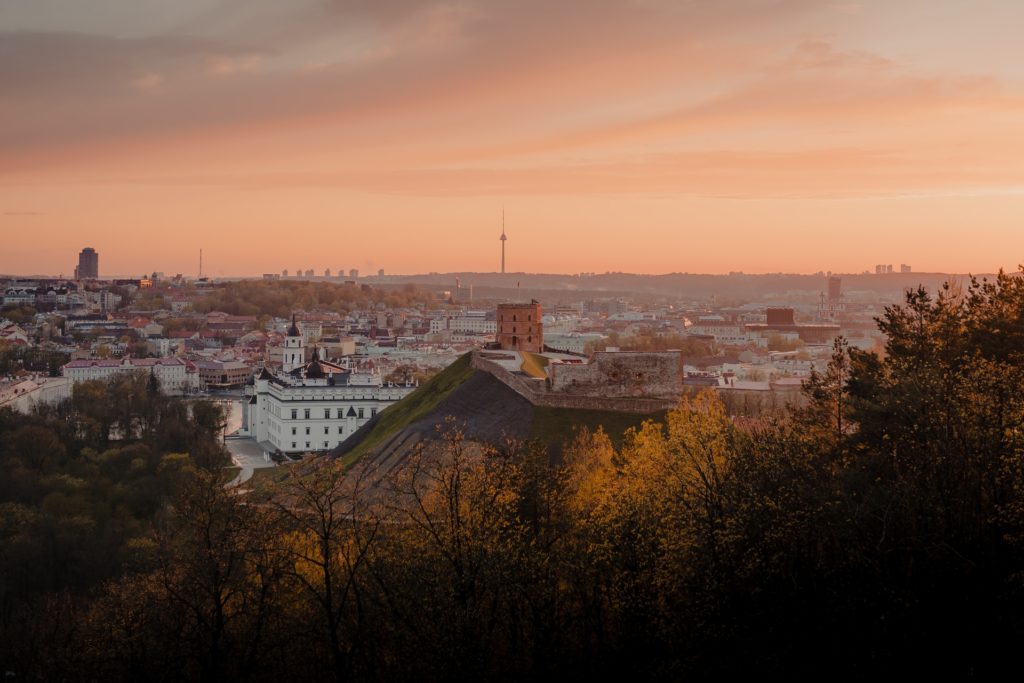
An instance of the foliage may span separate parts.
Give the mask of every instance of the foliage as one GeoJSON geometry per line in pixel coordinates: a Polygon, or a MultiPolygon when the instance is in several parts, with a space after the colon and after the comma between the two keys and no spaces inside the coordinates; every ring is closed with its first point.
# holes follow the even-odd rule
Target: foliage
{"type": "Polygon", "coordinates": [[[211,291],[195,303],[195,309],[200,312],[221,311],[238,315],[254,315],[269,314],[279,317],[287,317],[297,310],[311,310],[322,309],[345,313],[353,310],[370,308],[382,302],[387,308],[398,308],[433,303],[434,296],[409,284],[398,289],[366,288],[338,283],[307,281],[284,281],[240,280],[226,283],[211,291]]]}
{"type": "MultiPolygon", "coordinates": [[[[601,429],[580,428],[558,455],[533,442],[472,443],[452,418],[439,427],[439,435],[379,465],[325,459],[284,479],[268,500],[251,505],[206,472],[164,455],[155,472],[177,463],[180,479],[161,493],[137,497],[127,484],[96,499],[89,491],[101,475],[119,483],[154,472],[143,442],[104,451],[77,448],[81,425],[75,421],[25,422],[0,413],[3,456],[11,465],[0,513],[5,568],[6,600],[38,581],[39,612],[5,624],[4,641],[15,654],[5,668],[45,679],[456,680],[594,678],[683,679],[928,677],[988,679],[1014,664],[1024,615],[1024,395],[1024,288],[1019,277],[1002,274],[995,280],[936,292],[914,291],[878,321],[888,338],[884,355],[858,351],[837,340],[829,366],[810,380],[802,408],[735,424],[713,392],[697,393],[661,418],[631,426],[619,440],[601,429]],[[124,536],[95,534],[110,519],[121,519],[136,564],[101,585],[80,574],[30,576],[28,569],[54,547],[79,568],[95,542],[110,556],[124,536]],[[152,497],[170,502],[146,511],[152,497]]],[[[123,407],[90,419],[138,432],[152,427],[123,407]]],[[[468,367],[467,361],[408,405],[413,412],[431,404],[468,367]]],[[[216,419],[195,418],[215,431],[216,419]]]]}

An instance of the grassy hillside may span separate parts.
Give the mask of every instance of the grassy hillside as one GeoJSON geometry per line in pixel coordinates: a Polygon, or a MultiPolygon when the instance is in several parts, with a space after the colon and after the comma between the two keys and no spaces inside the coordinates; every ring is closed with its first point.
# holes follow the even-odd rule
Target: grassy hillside
{"type": "Polygon", "coordinates": [[[529,352],[522,352],[523,362],[521,366],[522,371],[532,377],[539,379],[546,379],[547,374],[545,369],[549,363],[549,359],[547,357],[529,352]]]}
{"type": "Polygon", "coordinates": [[[408,396],[380,413],[375,420],[364,427],[367,431],[361,436],[358,431],[354,436],[360,436],[361,440],[350,450],[340,450],[342,462],[351,464],[401,430],[427,415],[447,396],[471,377],[474,371],[470,364],[470,354],[465,354],[441,372],[408,396]]]}

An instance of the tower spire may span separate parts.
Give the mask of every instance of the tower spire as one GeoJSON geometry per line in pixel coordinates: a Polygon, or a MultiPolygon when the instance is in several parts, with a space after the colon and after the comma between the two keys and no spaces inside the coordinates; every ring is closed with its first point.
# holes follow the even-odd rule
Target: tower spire
{"type": "Polygon", "coordinates": [[[501,247],[501,273],[504,274],[505,272],[505,242],[507,241],[507,237],[505,231],[505,211],[503,206],[502,213],[502,233],[499,239],[502,243],[501,247]]]}

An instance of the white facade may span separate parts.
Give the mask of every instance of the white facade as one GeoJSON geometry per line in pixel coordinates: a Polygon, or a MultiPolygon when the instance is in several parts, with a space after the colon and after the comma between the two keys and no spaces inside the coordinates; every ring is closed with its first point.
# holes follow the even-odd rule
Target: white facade
{"type": "MultiPolygon", "coordinates": [[[[362,372],[350,370],[319,359],[314,351],[309,362],[291,368],[292,355],[288,355],[281,371],[274,374],[266,370],[258,374],[244,406],[243,424],[240,433],[254,438],[266,452],[300,453],[326,450],[336,447],[377,414],[413,391],[415,385],[395,385],[384,383],[379,372],[362,372]]],[[[300,336],[289,335],[284,346],[286,354],[294,354],[295,359],[304,358],[306,352],[300,336]]]]}
{"type": "Polygon", "coordinates": [[[62,367],[62,375],[76,384],[80,382],[94,380],[108,380],[117,373],[141,371],[154,373],[159,381],[161,390],[164,394],[177,395],[192,393],[199,389],[199,381],[198,372],[184,361],[176,357],[150,358],[139,359],[129,358],[106,360],[74,360],[62,367]]]}
{"type": "Polygon", "coordinates": [[[62,400],[71,398],[72,381],[65,377],[34,377],[7,383],[0,384],[0,408],[9,407],[19,412],[29,413],[36,404],[56,404],[62,400]]]}
{"type": "Polygon", "coordinates": [[[497,320],[488,320],[482,317],[474,316],[445,317],[437,318],[430,320],[430,333],[436,333],[441,332],[446,330],[454,332],[463,332],[483,334],[496,334],[497,330],[497,320]]]}

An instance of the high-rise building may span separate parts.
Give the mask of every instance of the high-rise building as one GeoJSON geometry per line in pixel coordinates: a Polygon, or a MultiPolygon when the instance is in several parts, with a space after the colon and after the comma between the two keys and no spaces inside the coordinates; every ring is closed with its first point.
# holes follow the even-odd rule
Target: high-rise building
{"type": "Polygon", "coordinates": [[[830,301],[838,301],[841,297],[841,278],[837,276],[828,276],[828,297],[830,301]]]}
{"type": "Polygon", "coordinates": [[[86,247],[80,252],[78,265],[75,270],[76,279],[98,279],[98,254],[92,247],[86,247]]]}
{"type": "Polygon", "coordinates": [[[900,272],[903,273],[911,273],[912,271],[911,266],[908,264],[901,264],[900,267],[900,272]]]}
{"type": "Polygon", "coordinates": [[[352,268],[354,269],[350,269],[349,273],[350,279],[354,279],[352,280],[358,279],[359,274],[359,270],[352,268]]]}
{"type": "Polygon", "coordinates": [[[329,268],[325,268],[324,273],[324,277],[326,278],[330,278],[331,276],[331,269],[329,268]]]}

